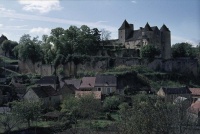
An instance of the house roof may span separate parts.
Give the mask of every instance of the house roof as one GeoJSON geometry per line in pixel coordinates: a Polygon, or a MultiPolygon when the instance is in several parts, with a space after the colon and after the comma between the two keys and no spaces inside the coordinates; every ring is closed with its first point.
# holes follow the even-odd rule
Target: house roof
{"type": "Polygon", "coordinates": [[[78,89],[80,88],[81,80],[79,79],[73,79],[71,80],[65,80],[65,83],[69,85],[71,84],[74,85],[75,88],[78,89]]]}
{"type": "Polygon", "coordinates": [[[191,94],[191,92],[188,87],[180,87],[174,88],[162,87],[162,88],[166,95],[167,94],[191,94]]]}
{"type": "Polygon", "coordinates": [[[59,95],[56,91],[52,86],[39,86],[37,87],[31,87],[31,88],[39,98],[43,98],[53,96],[59,95]]]}
{"type": "Polygon", "coordinates": [[[95,86],[117,86],[117,78],[115,76],[111,75],[97,75],[96,77],[95,86]]]}
{"type": "Polygon", "coordinates": [[[200,95],[200,88],[189,88],[189,90],[190,90],[192,95],[200,95]]]}
{"type": "Polygon", "coordinates": [[[160,30],[161,31],[170,31],[166,26],[164,23],[160,30]]]}
{"type": "Polygon", "coordinates": [[[78,89],[77,88],[73,86],[75,85],[69,84],[69,85],[65,83],[64,85],[59,91],[60,94],[68,94],[69,92],[69,91],[73,93],[76,93],[74,92],[78,89]],[[67,88],[66,89],[66,87],[67,87],[67,88]]]}
{"type": "Polygon", "coordinates": [[[120,30],[122,30],[130,27],[129,23],[125,20],[124,21],[119,29],[120,30]]]}
{"type": "Polygon", "coordinates": [[[36,82],[36,84],[57,84],[58,82],[58,78],[55,76],[45,76],[41,78],[41,79],[36,82]]]}
{"type": "Polygon", "coordinates": [[[15,90],[16,93],[21,94],[25,94],[26,92],[26,85],[25,84],[17,83],[13,83],[12,85],[14,86],[15,90]]]}
{"type": "Polygon", "coordinates": [[[191,104],[191,105],[188,109],[189,112],[191,113],[198,114],[200,110],[200,101],[196,101],[196,102],[191,104]]]}
{"type": "Polygon", "coordinates": [[[94,95],[94,98],[97,99],[101,99],[101,91],[75,91],[75,97],[77,97],[77,98],[89,95],[94,95]]]}
{"type": "Polygon", "coordinates": [[[96,77],[83,77],[80,85],[80,89],[83,88],[94,88],[96,77]]]}

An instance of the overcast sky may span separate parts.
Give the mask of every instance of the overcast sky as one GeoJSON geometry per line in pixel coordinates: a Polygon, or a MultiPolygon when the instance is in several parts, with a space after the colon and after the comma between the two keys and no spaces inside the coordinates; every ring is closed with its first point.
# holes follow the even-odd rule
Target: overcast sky
{"type": "Polygon", "coordinates": [[[105,29],[111,32],[111,38],[115,40],[118,36],[118,29],[122,23],[125,19],[130,23],[134,24],[134,29],[139,29],[139,27],[144,27],[147,22],[152,26],[158,26],[159,29],[164,23],[170,30],[171,34],[172,44],[179,42],[187,42],[192,43],[195,47],[200,41],[200,0],[0,0],[0,34],[6,35],[10,40],[19,41],[20,37],[24,34],[29,34],[33,37],[38,36],[40,37],[44,34],[50,34],[51,29],[58,27],[66,29],[71,25],[76,25],[78,28],[82,25],[86,25],[92,28],[96,27],[100,30],[101,29],[105,29]]]}

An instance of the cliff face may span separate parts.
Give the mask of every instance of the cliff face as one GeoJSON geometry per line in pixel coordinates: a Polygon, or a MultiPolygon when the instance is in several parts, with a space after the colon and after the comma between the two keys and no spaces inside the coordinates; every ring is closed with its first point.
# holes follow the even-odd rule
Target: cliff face
{"type": "MultiPolygon", "coordinates": [[[[66,75],[70,76],[76,76],[77,72],[82,71],[82,72],[87,71],[93,71],[98,72],[114,67],[122,65],[129,66],[140,65],[145,66],[156,71],[173,72],[179,73],[192,76],[198,77],[199,75],[199,66],[198,61],[197,59],[183,58],[172,59],[164,60],[157,58],[159,59],[154,59],[153,61],[149,61],[144,59],[136,58],[113,58],[107,57],[100,59],[95,59],[94,61],[94,57],[91,57],[92,60],[76,64],[72,61],[71,61],[64,65],[60,66],[63,70],[66,75]]],[[[33,64],[32,62],[28,61],[24,62],[20,61],[19,64],[19,69],[21,73],[26,73],[30,72],[31,73],[35,73],[43,75],[52,75],[54,71],[54,69],[52,65],[42,65],[41,63],[37,63],[33,64]]]]}

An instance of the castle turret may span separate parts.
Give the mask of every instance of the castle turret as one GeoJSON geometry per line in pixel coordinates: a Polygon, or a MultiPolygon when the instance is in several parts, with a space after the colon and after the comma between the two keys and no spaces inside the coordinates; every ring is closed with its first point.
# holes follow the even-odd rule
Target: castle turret
{"type": "Polygon", "coordinates": [[[142,35],[144,39],[145,37],[148,41],[147,44],[152,44],[152,40],[150,39],[152,39],[153,31],[149,24],[147,23],[149,22],[147,22],[143,30],[142,31],[142,35]]]}
{"type": "Polygon", "coordinates": [[[160,30],[161,34],[161,55],[163,59],[170,59],[171,57],[171,33],[169,29],[167,28],[165,24],[164,23],[160,30]]]}
{"type": "Polygon", "coordinates": [[[128,37],[134,29],[134,28],[133,24],[130,24],[125,20],[122,24],[120,28],[118,30],[118,38],[120,42],[124,43],[128,37]]]}

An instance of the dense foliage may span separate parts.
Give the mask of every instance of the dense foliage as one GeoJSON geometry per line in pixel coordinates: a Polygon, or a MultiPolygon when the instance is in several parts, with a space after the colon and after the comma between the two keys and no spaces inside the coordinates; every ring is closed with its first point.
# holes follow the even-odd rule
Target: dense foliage
{"type": "Polygon", "coordinates": [[[25,101],[19,102],[15,101],[11,103],[12,107],[12,114],[16,116],[14,117],[18,117],[20,120],[24,121],[23,120],[27,122],[28,127],[30,127],[31,120],[32,121],[37,120],[41,114],[41,112],[42,108],[41,110],[42,103],[40,102],[31,102],[25,101]]]}
{"type": "Polygon", "coordinates": [[[13,53],[13,48],[17,46],[19,44],[17,42],[9,40],[5,40],[4,42],[3,40],[2,46],[1,44],[2,49],[5,53],[6,56],[8,52],[10,56],[11,56],[15,55],[13,53]]]}
{"type": "Polygon", "coordinates": [[[141,54],[140,52],[141,56],[141,57],[146,58],[150,58],[148,59],[156,58],[154,57],[160,54],[160,50],[156,47],[153,45],[146,45],[142,47],[141,50],[141,54]]]}
{"type": "Polygon", "coordinates": [[[172,46],[172,55],[174,58],[179,57],[194,57],[196,55],[194,49],[192,48],[192,44],[185,42],[187,43],[183,42],[181,43],[177,43],[172,46]]]}
{"type": "Polygon", "coordinates": [[[27,60],[31,60],[34,64],[35,63],[42,60],[43,56],[43,53],[40,46],[41,42],[41,41],[38,40],[38,37],[33,37],[35,38],[31,39],[31,36],[27,34],[23,35],[20,39],[19,44],[18,46],[14,48],[15,53],[15,57],[16,56],[20,59],[25,60],[23,61],[27,60]]]}

